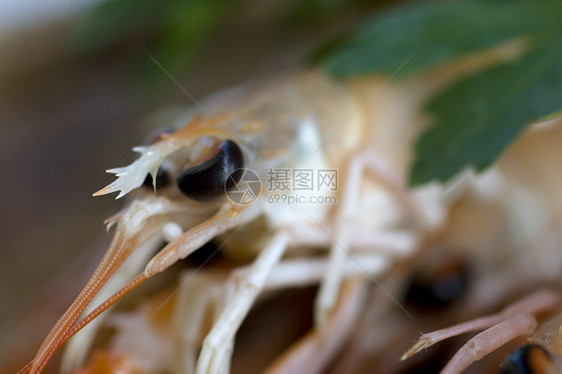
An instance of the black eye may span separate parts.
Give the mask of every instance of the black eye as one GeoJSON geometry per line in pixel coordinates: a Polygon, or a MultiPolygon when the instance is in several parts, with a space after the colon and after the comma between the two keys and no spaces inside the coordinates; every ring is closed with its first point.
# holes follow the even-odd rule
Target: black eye
{"type": "Polygon", "coordinates": [[[461,299],[466,294],[469,284],[469,276],[468,267],[465,260],[461,257],[446,253],[440,253],[438,257],[432,258],[424,264],[414,273],[409,282],[405,298],[406,305],[420,311],[426,311],[431,310],[435,311],[445,309],[461,299]]]}
{"type": "Polygon", "coordinates": [[[225,189],[231,189],[241,178],[241,173],[233,173],[235,170],[243,168],[243,155],[238,145],[229,139],[221,142],[218,146],[219,151],[214,157],[195,166],[184,169],[177,178],[177,184],[180,190],[189,198],[200,201],[210,201],[225,195],[225,189]],[[232,178],[228,177],[232,174],[232,178]]]}
{"type": "Polygon", "coordinates": [[[552,372],[552,359],[550,355],[542,346],[535,344],[526,344],[517,348],[508,355],[506,357],[500,366],[499,374],[535,374],[552,372]]]}

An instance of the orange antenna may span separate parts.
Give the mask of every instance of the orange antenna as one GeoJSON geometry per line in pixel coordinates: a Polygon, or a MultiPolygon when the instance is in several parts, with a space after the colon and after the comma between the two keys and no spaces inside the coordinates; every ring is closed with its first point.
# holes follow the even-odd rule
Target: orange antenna
{"type": "Polygon", "coordinates": [[[118,291],[101,304],[72,327],[68,329],[66,333],[62,338],[60,343],[61,345],[77,333],[119,300],[150,277],[143,272],[137,276],[118,291]]]}
{"type": "MultiPolygon", "coordinates": [[[[43,370],[46,365],[57,349],[92,321],[98,316],[105,311],[132,290],[149,278],[144,272],[136,277],[124,286],[118,291],[106,300],[95,309],[83,318],[73,326],[67,329],[65,333],[61,337],[52,347],[46,356],[42,364],[36,369],[39,371],[43,370]]],[[[19,370],[17,374],[28,374],[31,370],[34,362],[33,360],[20,370],[19,370]]]]}

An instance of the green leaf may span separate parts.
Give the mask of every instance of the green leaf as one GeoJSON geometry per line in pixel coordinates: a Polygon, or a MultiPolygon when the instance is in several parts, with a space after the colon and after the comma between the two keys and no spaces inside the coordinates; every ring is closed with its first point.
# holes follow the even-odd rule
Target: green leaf
{"type": "Polygon", "coordinates": [[[529,42],[529,51],[515,61],[496,66],[464,78],[431,98],[426,108],[435,122],[416,144],[416,159],[409,175],[410,184],[415,185],[435,180],[446,181],[468,166],[480,171],[491,165],[530,122],[552,114],[562,108],[562,46],[557,38],[562,32],[562,1],[550,0],[482,1],[451,1],[410,5],[376,17],[354,33],[329,44],[316,55],[317,61],[329,73],[345,77],[369,74],[380,71],[402,77],[452,59],[494,47],[511,40],[523,37],[529,42]]]}
{"type": "Polygon", "coordinates": [[[409,62],[396,74],[404,76],[447,60],[491,47],[516,37],[540,35],[554,28],[560,29],[562,10],[562,1],[548,0],[521,0],[508,2],[496,1],[452,1],[433,3],[420,3],[396,9],[378,16],[350,35],[330,43],[318,52],[313,60],[329,73],[339,76],[353,76],[370,74],[375,71],[393,72],[406,61],[409,62]]]}
{"type": "Polygon", "coordinates": [[[459,82],[433,98],[426,108],[435,119],[435,125],[421,137],[416,147],[418,157],[411,171],[410,184],[421,184],[435,179],[446,181],[468,165],[480,171],[491,165],[512,141],[530,122],[546,116],[562,108],[562,50],[556,42],[535,50],[513,62],[495,67],[459,82]]]}

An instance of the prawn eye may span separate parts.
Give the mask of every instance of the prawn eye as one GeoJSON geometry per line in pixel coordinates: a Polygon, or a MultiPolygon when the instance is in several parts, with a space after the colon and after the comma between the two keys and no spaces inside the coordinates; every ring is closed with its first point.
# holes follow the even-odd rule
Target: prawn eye
{"type": "Polygon", "coordinates": [[[552,372],[552,359],[549,353],[542,346],[535,344],[526,344],[517,348],[508,355],[506,357],[500,367],[499,374],[532,374],[547,373],[552,372]]]}
{"type": "Polygon", "coordinates": [[[405,297],[405,303],[409,306],[421,311],[435,310],[443,310],[450,306],[464,297],[469,287],[469,273],[467,264],[464,258],[448,253],[442,253],[440,256],[431,258],[421,267],[414,273],[409,282],[405,297]]]}
{"type": "Polygon", "coordinates": [[[225,190],[231,190],[239,181],[242,175],[241,173],[233,173],[235,170],[243,168],[243,155],[238,145],[234,142],[230,140],[224,140],[218,144],[218,152],[211,158],[195,166],[189,167],[183,170],[177,178],[177,184],[180,190],[188,197],[194,200],[201,201],[210,201],[225,195],[225,190]]]}

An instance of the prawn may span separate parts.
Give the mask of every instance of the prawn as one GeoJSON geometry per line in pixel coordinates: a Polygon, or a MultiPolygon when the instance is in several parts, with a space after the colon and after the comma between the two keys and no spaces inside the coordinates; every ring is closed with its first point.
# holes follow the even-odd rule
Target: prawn
{"type": "MultiPolygon", "coordinates": [[[[447,185],[431,184],[409,191],[404,180],[411,158],[411,144],[425,123],[418,116],[419,108],[427,97],[459,75],[506,57],[496,53],[467,64],[460,63],[390,86],[387,79],[375,77],[358,81],[341,81],[314,71],[235,89],[211,98],[179,119],[175,130],[158,135],[149,145],[134,148],[140,155],[130,166],[108,170],[118,176],[113,183],[97,192],[95,196],[118,192],[117,199],[129,194],[130,201],[121,212],[107,220],[108,226],[116,226],[114,237],[104,257],[83,290],[53,328],[30,363],[21,372],[40,373],[59,347],[128,292],[191,254],[213,238],[223,241],[226,252],[255,257],[251,265],[235,269],[227,278],[203,272],[187,275],[177,296],[174,320],[182,327],[186,354],[172,365],[178,372],[217,373],[228,372],[236,333],[258,296],[264,291],[306,284],[321,284],[314,306],[314,326],[311,332],[269,368],[272,373],[301,367],[319,372],[351,336],[366,299],[366,284],[376,282],[393,304],[410,314],[378,280],[406,259],[415,259],[426,242],[443,230],[449,214],[449,208],[466,190],[466,183],[447,185]],[[199,357],[195,359],[202,322],[209,309],[215,309],[211,327],[202,343],[199,357]],[[287,194],[279,175],[293,176],[293,187],[302,189],[287,194]],[[158,247],[155,237],[168,243],[152,257],[158,247]],[[305,248],[320,248],[320,254],[305,248]],[[323,205],[319,200],[337,202],[323,205]]],[[[137,370],[152,371],[147,366],[137,370]]]]}
{"type": "MultiPolygon", "coordinates": [[[[251,232],[252,242],[246,242],[242,250],[257,252],[254,264],[228,281],[225,288],[231,290],[223,302],[224,307],[204,342],[197,366],[198,373],[221,372],[227,366],[235,333],[274,269],[289,248],[324,246],[332,247],[322,264],[323,272],[315,277],[322,283],[315,309],[317,329],[324,329],[338,297],[343,277],[364,272],[360,263],[345,274],[343,264],[350,249],[374,243],[388,247],[405,247],[405,252],[414,250],[415,243],[424,228],[414,203],[406,191],[400,176],[393,174],[391,166],[369,149],[363,132],[371,130],[360,112],[361,104],[349,86],[315,72],[226,93],[205,103],[205,113],[191,114],[186,125],[171,133],[162,135],[150,145],[133,149],[141,155],[128,167],[108,170],[117,175],[117,180],[94,195],[119,192],[119,198],[142,186],[147,176],[151,176],[153,188],[136,191],[136,198],[121,212],[107,221],[116,227],[114,239],[97,269],[80,294],[48,335],[29,367],[31,373],[40,372],[58,347],[81,327],[78,318],[106,282],[140,245],[153,235],[164,235],[170,242],[147,263],[144,270],[100,308],[105,309],[124,294],[193,252],[211,239],[256,221],[262,221],[267,229],[251,232]],[[339,185],[322,186],[313,192],[326,197],[333,196],[341,201],[337,204],[307,204],[313,195],[304,190],[301,195],[307,201],[294,206],[269,203],[266,198],[282,191],[279,185],[266,192],[255,191],[250,204],[236,199],[239,194],[252,193],[252,177],[265,182],[274,170],[333,172],[334,179],[338,171],[347,170],[342,180],[331,180],[339,185]],[[398,213],[379,221],[363,225],[354,218],[360,206],[358,199],[365,178],[370,179],[372,192],[387,198],[384,202],[398,213]],[[177,179],[177,183],[162,183],[162,173],[177,179]],[[244,182],[248,190],[239,190],[244,182]],[[330,141],[335,134],[339,140],[330,141]]],[[[390,256],[374,255],[382,264],[375,276],[392,261],[390,256]]],[[[298,283],[303,274],[284,283],[298,283]]]]}

